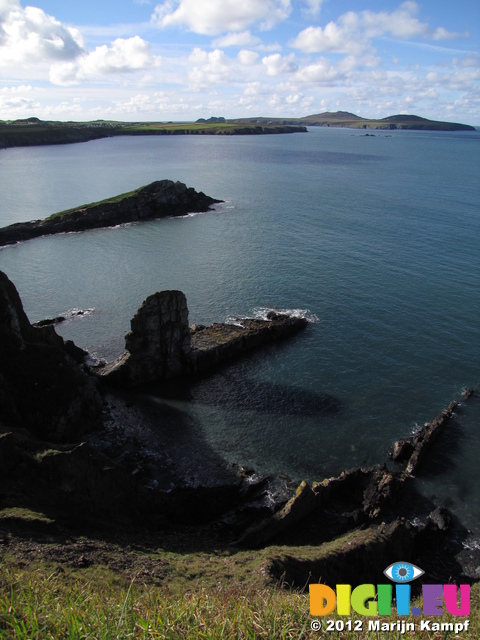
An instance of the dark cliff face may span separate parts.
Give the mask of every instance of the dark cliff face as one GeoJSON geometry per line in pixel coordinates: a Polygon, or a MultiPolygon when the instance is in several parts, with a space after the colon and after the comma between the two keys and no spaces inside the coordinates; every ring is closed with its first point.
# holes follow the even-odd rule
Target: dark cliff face
{"type": "Polygon", "coordinates": [[[220,202],[177,181],[161,180],[140,188],[132,192],[99,202],[87,205],[53,215],[46,219],[14,224],[0,229],[0,246],[55,233],[84,231],[90,229],[109,227],[132,222],[186,214],[192,212],[207,212],[213,204],[220,202]]]}
{"type": "Polygon", "coordinates": [[[16,288],[4,273],[0,271],[0,420],[6,424],[26,428],[36,435],[55,441],[60,441],[77,437],[94,426],[101,410],[101,399],[92,380],[68,354],[63,339],[55,333],[53,327],[36,328],[31,325],[25,313],[16,288]]]}

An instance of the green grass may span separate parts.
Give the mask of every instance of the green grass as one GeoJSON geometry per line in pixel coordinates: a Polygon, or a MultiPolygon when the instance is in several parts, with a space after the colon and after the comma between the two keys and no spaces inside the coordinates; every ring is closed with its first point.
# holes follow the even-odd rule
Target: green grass
{"type": "Polygon", "coordinates": [[[61,218],[69,214],[95,207],[99,205],[113,204],[117,203],[126,198],[133,197],[144,187],[141,187],[132,191],[99,201],[86,204],[73,208],[59,212],[53,214],[44,220],[48,220],[57,218],[61,218]]]}
{"type": "MultiPolygon", "coordinates": [[[[327,637],[331,638],[379,640],[405,637],[396,631],[383,632],[367,631],[367,619],[363,619],[364,632],[345,631],[319,632],[312,631],[308,594],[279,587],[242,586],[233,581],[221,581],[215,586],[205,586],[199,578],[184,589],[173,589],[168,586],[157,586],[144,582],[141,574],[128,581],[104,566],[81,570],[66,569],[45,563],[20,567],[10,560],[0,567],[0,638],[31,639],[45,640],[57,638],[75,640],[145,639],[155,638],[178,639],[291,639],[327,637]]],[[[472,611],[469,631],[455,636],[453,631],[419,633],[420,637],[450,639],[468,638],[472,640],[480,637],[480,601],[478,585],[472,591],[472,611]]],[[[441,621],[459,621],[443,615],[441,621]]],[[[381,617],[382,622],[396,619],[381,617]]],[[[327,618],[346,620],[333,615],[327,618]]]]}

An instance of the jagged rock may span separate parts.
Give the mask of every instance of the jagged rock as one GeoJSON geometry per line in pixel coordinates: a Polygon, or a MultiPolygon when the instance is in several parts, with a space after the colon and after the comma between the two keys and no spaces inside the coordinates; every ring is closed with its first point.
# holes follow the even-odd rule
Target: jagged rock
{"type": "Polygon", "coordinates": [[[99,374],[113,384],[135,386],[163,379],[169,379],[184,374],[188,366],[187,362],[189,357],[191,337],[188,322],[188,310],[185,295],[179,291],[162,291],[149,296],[142,304],[131,321],[131,330],[126,336],[126,344],[127,352],[111,365],[102,368],[99,374]]]}
{"type": "Polygon", "coordinates": [[[189,360],[189,374],[197,375],[211,370],[225,362],[230,361],[247,352],[269,343],[289,337],[306,327],[309,322],[304,318],[299,318],[277,313],[268,320],[252,319],[237,319],[238,324],[216,323],[192,334],[191,349],[189,360]]]}
{"type": "MultiPolygon", "coordinates": [[[[259,524],[247,530],[238,543],[248,547],[259,547],[274,539],[287,530],[293,529],[302,520],[302,525],[312,519],[326,523],[328,519],[334,537],[339,528],[352,528],[360,523],[375,520],[382,514],[391,511],[403,486],[404,476],[390,472],[383,466],[378,469],[370,469],[357,468],[343,472],[337,477],[325,479],[321,482],[315,482],[312,487],[304,481],[300,484],[295,495],[281,510],[259,524]]],[[[323,538],[329,539],[327,530],[323,538]]]]}
{"type": "Polygon", "coordinates": [[[397,462],[408,460],[406,471],[407,474],[413,474],[419,466],[427,453],[440,434],[442,433],[454,414],[455,409],[458,407],[458,402],[454,401],[449,404],[447,408],[431,422],[424,425],[418,432],[407,438],[395,442],[389,455],[397,462]]]}
{"type": "Polygon", "coordinates": [[[239,542],[241,545],[249,547],[258,547],[263,545],[283,531],[308,516],[317,507],[316,495],[309,484],[304,481],[299,485],[296,495],[289,500],[282,509],[269,518],[263,521],[257,525],[247,529],[239,542]]]}
{"type": "Polygon", "coordinates": [[[220,202],[177,181],[161,180],[122,195],[55,214],[45,219],[22,223],[16,223],[0,229],[0,246],[34,238],[40,236],[66,232],[84,231],[90,229],[109,227],[136,221],[153,219],[162,217],[183,215],[190,212],[207,212],[213,204],[220,202]]]}
{"type": "Polygon", "coordinates": [[[5,423],[25,427],[35,433],[51,440],[62,440],[77,437],[92,427],[100,414],[102,402],[93,381],[68,355],[62,338],[56,334],[53,326],[36,328],[31,325],[25,313],[17,290],[5,274],[0,271],[0,417],[5,423]]]}
{"type": "Polygon", "coordinates": [[[49,318],[42,320],[38,321],[31,326],[38,327],[42,327],[59,324],[59,323],[63,322],[67,319],[66,318],[62,316],[58,316],[54,318],[49,318]]]}
{"type": "Polygon", "coordinates": [[[187,302],[183,293],[179,291],[165,291],[155,293],[144,301],[131,322],[131,331],[126,337],[126,352],[114,362],[97,370],[99,377],[110,384],[122,386],[136,386],[183,376],[194,376],[205,373],[250,351],[264,345],[290,336],[302,329],[308,324],[306,319],[280,314],[269,320],[243,319],[237,324],[216,323],[210,326],[196,325],[189,327],[187,302]]]}

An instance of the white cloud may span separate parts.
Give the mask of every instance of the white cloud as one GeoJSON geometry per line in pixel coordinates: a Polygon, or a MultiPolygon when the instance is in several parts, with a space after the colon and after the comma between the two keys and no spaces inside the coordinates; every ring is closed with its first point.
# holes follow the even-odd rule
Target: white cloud
{"type": "Polygon", "coordinates": [[[304,10],[304,12],[307,16],[316,17],[320,12],[321,6],[325,0],[304,0],[308,8],[304,10]]]}
{"type": "Polygon", "coordinates": [[[343,53],[359,53],[365,51],[370,47],[370,43],[361,34],[351,31],[343,25],[339,25],[334,22],[330,22],[324,28],[320,27],[308,27],[299,33],[297,37],[291,42],[291,46],[300,50],[306,53],[328,52],[343,53]]]}
{"type": "Polygon", "coordinates": [[[350,11],[340,16],[337,22],[329,22],[324,28],[310,26],[300,32],[290,45],[306,53],[331,52],[358,54],[372,51],[371,39],[388,35],[393,37],[407,40],[418,37],[440,40],[463,37],[467,34],[459,34],[447,31],[443,26],[433,29],[426,23],[420,21],[417,17],[419,6],[414,0],[406,0],[395,10],[391,12],[375,12],[368,10],[360,12],[350,11]]]}
{"type": "Polygon", "coordinates": [[[115,73],[124,73],[148,68],[159,64],[159,58],[153,56],[151,52],[151,45],[138,36],[127,39],[118,38],[113,42],[111,48],[104,44],[93,51],[80,57],[76,61],[52,65],[50,72],[50,80],[55,84],[73,84],[100,76],[115,73]]]}
{"type": "Polygon", "coordinates": [[[189,62],[191,67],[189,73],[189,79],[194,89],[198,90],[227,82],[232,79],[232,67],[231,60],[226,56],[224,52],[218,49],[208,53],[200,48],[195,48],[189,57],[189,62]]]}
{"type": "Polygon", "coordinates": [[[161,27],[182,26],[193,32],[205,35],[216,35],[228,32],[242,31],[254,24],[263,29],[269,29],[289,16],[292,9],[290,0],[168,0],[160,4],[158,4],[152,16],[152,22],[161,27]]]}
{"type": "Polygon", "coordinates": [[[239,47],[254,46],[261,43],[261,40],[257,37],[253,36],[250,31],[243,31],[241,32],[233,32],[228,34],[213,41],[212,44],[215,47],[224,48],[234,46],[239,47]]]}
{"type": "Polygon", "coordinates": [[[330,62],[327,58],[322,57],[317,59],[315,62],[300,69],[295,76],[298,81],[306,84],[325,85],[334,84],[339,79],[341,74],[339,72],[330,62]]]}
{"type": "Polygon", "coordinates": [[[245,66],[249,66],[253,65],[257,63],[259,58],[259,53],[249,50],[241,50],[238,54],[237,58],[241,64],[245,66]]]}
{"type": "Polygon", "coordinates": [[[294,61],[294,53],[290,54],[287,56],[283,56],[278,53],[263,57],[262,62],[266,68],[268,76],[277,76],[281,74],[294,72],[298,69],[298,65],[294,61]]]}
{"type": "Polygon", "coordinates": [[[65,27],[53,17],[48,15],[41,9],[29,6],[22,8],[16,0],[2,0],[0,6],[0,65],[8,66],[16,64],[29,65],[54,61],[62,61],[75,59],[83,50],[84,43],[79,31],[70,27],[65,27]]]}

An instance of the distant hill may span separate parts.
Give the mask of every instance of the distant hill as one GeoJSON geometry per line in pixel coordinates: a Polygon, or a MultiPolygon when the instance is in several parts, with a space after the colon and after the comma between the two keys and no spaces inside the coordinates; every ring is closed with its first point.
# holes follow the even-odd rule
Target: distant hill
{"type": "Polygon", "coordinates": [[[473,126],[464,124],[430,120],[414,115],[395,115],[380,119],[372,119],[362,118],[352,113],[343,111],[337,111],[311,115],[300,118],[274,118],[262,117],[227,120],[231,123],[300,125],[365,129],[390,130],[402,129],[419,130],[453,131],[464,130],[476,130],[473,126]]]}

